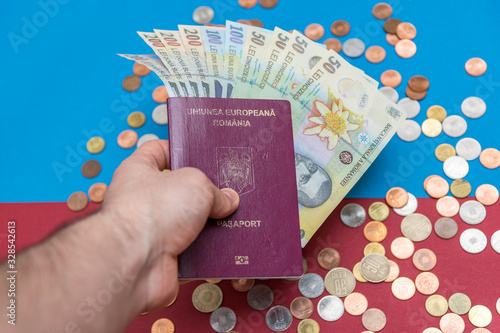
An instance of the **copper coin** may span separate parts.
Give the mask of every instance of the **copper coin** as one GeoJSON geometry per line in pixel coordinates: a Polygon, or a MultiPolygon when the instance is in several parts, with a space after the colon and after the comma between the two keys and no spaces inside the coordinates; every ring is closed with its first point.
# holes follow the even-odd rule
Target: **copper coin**
{"type": "Polygon", "coordinates": [[[395,48],[396,54],[402,58],[406,58],[404,59],[410,58],[414,56],[417,50],[417,46],[416,45],[412,40],[406,39],[402,39],[396,44],[395,48]]]}
{"type": "Polygon", "coordinates": [[[133,73],[138,76],[142,77],[148,75],[151,71],[149,68],[144,65],[137,63],[136,62],[133,66],[133,73]]]}
{"type": "Polygon", "coordinates": [[[276,6],[278,2],[278,0],[259,0],[259,4],[264,8],[266,9],[270,9],[276,6]]]}
{"type": "Polygon", "coordinates": [[[458,225],[453,219],[445,217],[441,217],[443,218],[438,219],[435,224],[434,226],[434,230],[437,236],[444,239],[448,239],[452,238],[457,234],[458,230],[458,225]]]}
{"type": "Polygon", "coordinates": [[[476,200],[483,204],[488,206],[494,204],[498,201],[499,197],[499,193],[498,189],[494,186],[489,184],[484,184],[479,186],[476,190],[475,194],[476,200]]]}
{"type": "Polygon", "coordinates": [[[420,92],[413,91],[408,85],[405,90],[405,92],[406,96],[412,99],[419,101],[426,97],[428,91],[420,92]]]}
{"type": "Polygon", "coordinates": [[[487,69],[487,65],[485,61],[483,59],[479,58],[471,58],[466,62],[465,67],[466,72],[472,76],[479,76],[485,73],[487,69]]]}
{"type": "Polygon", "coordinates": [[[398,278],[400,273],[400,269],[397,263],[391,260],[389,260],[390,265],[390,269],[389,274],[385,280],[383,281],[386,282],[392,282],[397,278],[398,278]]]}
{"type": "Polygon", "coordinates": [[[151,333],[174,333],[175,331],[175,327],[172,321],[166,318],[163,318],[156,320],[153,324],[151,328],[151,333]]]}
{"type": "Polygon", "coordinates": [[[437,276],[433,273],[431,272],[422,272],[416,277],[415,282],[416,288],[421,294],[426,295],[431,295],[435,293],[438,289],[439,287],[439,280],[437,276]]]}
{"type": "Polygon", "coordinates": [[[333,22],[330,29],[333,35],[341,37],[347,35],[350,31],[350,25],[347,21],[343,20],[340,20],[333,22]]]}
{"type": "Polygon", "coordinates": [[[368,306],[368,302],[366,298],[363,294],[356,292],[354,292],[348,295],[347,295],[344,301],[344,305],[346,312],[354,316],[358,316],[363,314],[366,310],[368,306]]]}
{"type": "Polygon", "coordinates": [[[386,57],[386,53],[385,49],[380,46],[373,45],[375,46],[370,46],[365,52],[365,56],[368,61],[372,63],[379,63],[383,61],[386,57]]]}
{"type": "Polygon", "coordinates": [[[311,24],[310,24],[306,27],[304,32],[305,36],[314,41],[321,39],[324,35],[325,31],[323,26],[317,23],[313,23],[311,24]]]}
{"type": "Polygon", "coordinates": [[[238,0],[238,4],[243,8],[248,9],[252,8],[256,5],[258,1],[256,0],[238,0]]]}
{"type": "Polygon", "coordinates": [[[118,144],[121,148],[128,149],[134,147],[136,144],[138,139],[138,135],[135,131],[131,130],[123,130],[118,136],[117,140],[118,144]]]}
{"type": "Polygon", "coordinates": [[[482,151],[479,157],[480,163],[485,167],[490,169],[494,169],[499,167],[500,165],[500,151],[494,148],[487,148],[482,151]]]}
{"type": "Polygon", "coordinates": [[[250,26],[252,26],[252,22],[250,20],[244,19],[240,19],[236,21],[239,23],[244,24],[250,26]]]}
{"type": "Polygon", "coordinates": [[[400,187],[392,187],[386,194],[386,201],[389,206],[393,208],[400,208],[406,205],[408,201],[409,197],[407,191],[400,187]]]}
{"type": "Polygon", "coordinates": [[[205,281],[208,283],[217,284],[221,282],[223,280],[221,279],[206,279],[205,281]]]}
{"type": "Polygon", "coordinates": [[[421,75],[416,75],[411,78],[410,78],[408,82],[408,87],[409,85],[410,89],[416,92],[423,92],[429,89],[430,84],[428,79],[421,75]]]}
{"type": "Polygon", "coordinates": [[[263,22],[261,20],[257,19],[250,19],[250,21],[253,26],[263,28],[264,26],[263,22]]]}
{"type": "Polygon", "coordinates": [[[405,237],[399,237],[395,239],[394,239],[391,244],[391,252],[396,258],[404,260],[409,258],[413,255],[415,247],[414,248],[414,243],[409,239],[405,237]]]}
{"type": "Polygon", "coordinates": [[[327,270],[330,270],[334,268],[339,266],[341,259],[340,255],[338,251],[332,248],[323,248],[319,253],[317,257],[317,259],[319,266],[327,270]]]}
{"type": "Polygon", "coordinates": [[[384,312],[379,309],[375,308],[371,308],[367,310],[363,313],[362,319],[362,323],[364,327],[368,330],[375,332],[377,332],[381,330],[385,327],[386,323],[386,317],[384,313],[384,312]]]}
{"type": "Polygon", "coordinates": [[[332,50],[338,53],[341,51],[342,47],[342,43],[337,39],[333,38],[329,38],[323,42],[324,46],[325,44],[328,50],[332,50]]]}
{"type": "Polygon", "coordinates": [[[447,195],[449,191],[449,185],[447,181],[443,178],[439,176],[435,175],[433,177],[429,178],[424,188],[429,195],[434,198],[438,199],[447,195]]]}
{"type": "Polygon", "coordinates": [[[87,178],[93,178],[97,176],[101,171],[101,165],[99,161],[95,160],[88,160],[82,165],[81,170],[82,175],[87,178]]]}
{"type": "Polygon", "coordinates": [[[160,104],[165,103],[166,103],[168,96],[169,98],[168,93],[165,86],[158,86],[153,90],[152,97],[155,102],[160,104]]]}
{"type": "Polygon", "coordinates": [[[139,76],[135,75],[131,75],[126,77],[125,77],[123,81],[122,82],[122,87],[127,91],[131,92],[135,91],[139,89],[142,83],[141,79],[139,76]]]}
{"type": "Polygon", "coordinates": [[[391,16],[393,11],[391,6],[389,4],[385,3],[378,3],[373,7],[372,12],[373,16],[378,19],[384,20],[390,17],[391,16]]]}
{"type": "Polygon", "coordinates": [[[88,193],[89,200],[95,203],[100,203],[103,201],[104,195],[107,189],[107,185],[103,183],[95,183],[90,187],[88,193]]]}
{"type": "Polygon", "coordinates": [[[390,45],[395,46],[400,40],[398,36],[396,34],[386,33],[386,40],[390,45]]]}
{"type": "Polygon", "coordinates": [[[423,186],[424,190],[428,191],[427,190],[427,185],[430,179],[434,178],[435,177],[440,177],[436,175],[431,175],[427,177],[426,178],[423,183],[423,186]]]}
{"type": "Polygon", "coordinates": [[[178,294],[176,295],[175,295],[174,299],[168,304],[164,307],[166,308],[169,307],[174,304],[177,299],[178,294]]]}
{"type": "Polygon", "coordinates": [[[255,283],[255,279],[234,279],[230,281],[232,286],[236,291],[242,292],[246,292],[250,290],[254,285],[255,283]]]}
{"type": "Polygon", "coordinates": [[[396,31],[397,36],[401,39],[413,39],[416,37],[417,31],[414,25],[410,23],[406,22],[402,22],[397,26],[396,31]]]}
{"type": "Polygon", "coordinates": [[[67,205],[70,210],[75,211],[75,212],[80,211],[86,208],[88,204],[88,200],[87,196],[84,192],[80,191],[79,191],[72,193],[69,197],[67,201],[67,205]]]}
{"type": "Polygon", "coordinates": [[[385,86],[396,88],[400,84],[402,80],[402,76],[401,75],[398,71],[394,70],[386,70],[381,74],[380,79],[381,83],[385,86]]]}
{"type": "Polygon", "coordinates": [[[402,300],[407,300],[411,298],[412,298],[415,293],[416,289],[414,282],[410,279],[406,277],[399,277],[392,283],[391,290],[394,296],[399,299],[402,300]]]}
{"type": "Polygon", "coordinates": [[[364,231],[364,235],[367,240],[371,242],[380,242],[384,240],[386,238],[387,234],[387,228],[382,222],[376,221],[372,221],[365,225],[364,231]]]}
{"type": "Polygon", "coordinates": [[[429,249],[420,249],[415,252],[413,256],[413,263],[415,267],[419,270],[424,271],[429,271],[433,269],[436,265],[437,261],[437,258],[434,252],[429,249]]]}
{"type": "Polygon", "coordinates": [[[460,333],[464,332],[465,328],[465,323],[463,319],[459,315],[452,313],[447,313],[441,318],[440,323],[440,329],[441,329],[443,333],[454,333],[452,332],[460,333]]]}
{"type": "Polygon", "coordinates": [[[389,19],[383,23],[383,28],[386,33],[395,34],[396,34],[396,31],[397,27],[402,21],[398,19],[395,18],[389,19]]]}
{"type": "Polygon", "coordinates": [[[453,197],[449,196],[446,196],[441,198],[436,202],[436,209],[439,214],[444,217],[452,217],[459,213],[460,205],[457,199],[453,197]]]}
{"type": "Polygon", "coordinates": [[[314,306],[313,302],[309,298],[301,296],[296,298],[291,302],[290,307],[291,314],[296,318],[300,320],[308,318],[311,316],[314,310],[314,306]]]}

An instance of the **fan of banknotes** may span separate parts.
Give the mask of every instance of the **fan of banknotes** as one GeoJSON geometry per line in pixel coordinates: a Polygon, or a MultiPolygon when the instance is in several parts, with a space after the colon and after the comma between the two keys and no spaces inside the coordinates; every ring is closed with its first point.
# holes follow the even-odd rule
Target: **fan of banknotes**
{"type": "MultiPolygon", "coordinates": [[[[333,50],[327,50],[324,45],[310,40],[298,31],[288,32],[277,27],[272,31],[235,22],[227,21],[225,27],[178,25],[179,31],[159,30],[138,33],[157,55],[119,55],[144,65],[156,73],[164,83],[170,97],[194,97],[272,99],[285,99],[291,103],[302,243],[304,247],[315,232],[372,163],[406,117],[406,113],[378,91],[378,83],[359,69],[351,65],[333,50]]],[[[282,130],[277,126],[276,131],[282,130]]]]}

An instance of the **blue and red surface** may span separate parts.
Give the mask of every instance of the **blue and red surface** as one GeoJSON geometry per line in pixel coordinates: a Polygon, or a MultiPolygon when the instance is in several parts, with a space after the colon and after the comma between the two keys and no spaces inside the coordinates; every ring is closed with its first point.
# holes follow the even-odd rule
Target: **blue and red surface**
{"type": "MultiPolygon", "coordinates": [[[[372,16],[371,9],[378,1],[323,1],[310,2],[281,0],[275,8],[267,11],[259,6],[245,10],[231,0],[181,1],[115,1],[103,3],[95,1],[42,0],[5,3],[0,27],[1,31],[0,48],[3,60],[0,133],[4,143],[0,167],[0,247],[4,250],[8,219],[16,220],[18,228],[18,245],[25,247],[41,239],[62,222],[80,216],[67,210],[64,202],[73,191],[86,191],[95,182],[109,183],[115,167],[133,151],[120,148],[116,142],[117,134],[128,128],[125,117],[133,111],[142,110],[148,117],[145,126],[137,130],[138,134],[154,133],[164,140],[168,138],[167,128],[152,122],[151,113],[157,104],[151,98],[152,90],[161,83],[153,73],[144,79],[142,88],[130,94],[121,88],[121,80],[132,72],[132,62],[119,57],[115,53],[150,53],[149,47],[136,35],[136,30],[149,31],[154,28],[175,29],[177,24],[192,24],[192,10],[201,5],[211,6],[216,13],[213,23],[223,23],[227,19],[232,20],[257,18],[262,20],[266,28],[303,29],[310,23],[321,23],[326,31],[324,39],[334,37],[329,31],[330,23],[341,18],[351,23],[351,32],[340,41],[357,36],[368,45],[381,45],[387,50],[387,57],[381,64],[371,64],[363,57],[348,60],[377,80],[385,69],[397,69],[402,75],[404,82],[396,89],[403,98],[406,83],[411,76],[419,74],[427,77],[431,84],[426,98],[421,101],[421,113],[415,120],[422,124],[428,106],[437,104],[446,108],[449,114],[461,115],[460,104],[468,96],[482,97],[487,105],[486,115],[479,119],[467,119],[468,129],[464,137],[476,138],[484,148],[499,148],[498,130],[500,102],[500,67],[498,63],[499,3],[487,1],[388,1],[395,11],[392,16],[414,24],[418,31],[416,39],[417,53],[412,59],[401,59],[386,41],[381,22],[372,16]],[[482,57],[488,64],[488,70],[482,77],[471,77],[464,71],[464,64],[470,57],[482,57]],[[101,174],[93,179],[85,179],[80,172],[82,163],[91,158],[99,160],[103,167],[101,174]],[[90,155],[85,148],[87,138],[100,134],[106,141],[106,148],[99,155],[90,155]]],[[[444,176],[441,163],[434,156],[434,147],[443,142],[455,145],[459,138],[451,138],[443,134],[433,139],[422,136],[410,144],[394,138],[348,196],[366,207],[377,198],[383,198],[390,187],[401,186],[419,198],[419,212],[428,215],[433,223],[437,218],[434,199],[428,198],[421,184],[430,173],[444,176]]],[[[448,297],[455,292],[468,293],[473,303],[486,305],[493,312],[493,322],[488,328],[494,332],[500,330],[500,317],[493,307],[499,296],[500,281],[495,274],[500,267],[500,256],[489,247],[478,255],[468,255],[460,249],[457,236],[447,242],[433,235],[428,240],[417,244],[417,248],[428,247],[438,254],[438,266],[433,270],[441,279],[439,294],[448,297]]],[[[383,332],[420,332],[427,326],[438,326],[438,320],[424,312],[425,297],[417,293],[410,301],[398,301],[390,292],[390,284],[372,285],[358,283],[356,289],[367,296],[370,307],[379,307],[388,315],[388,324],[383,332]]],[[[365,241],[361,228],[350,229],[340,224],[337,209],[303,252],[310,264],[310,270],[327,274],[314,264],[314,258],[323,246],[337,247],[342,256],[342,266],[351,269],[361,258],[365,241]]],[[[211,332],[207,315],[199,313],[190,304],[191,292],[199,282],[182,285],[178,300],[168,309],[136,319],[129,332],[147,331],[156,318],[169,317],[175,322],[178,332],[211,332]]],[[[268,330],[263,320],[265,313],[251,310],[246,303],[244,295],[231,290],[229,281],[220,283],[225,293],[224,306],[232,307],[238,315],[237,332],[262,332],[268,330]]],[[[499,169],[487,170],[477,159],[469,162],[470,171],[466,178],[472,184],[473,192],[480,184],[487,183],[500,187],[499,169]]],[[[313,317],[322,325],[322,331],[358,332],[363,330],[360,319],[347,314],[338,322],[329,324],[318,318],[316,311],[313,317]]],[[[266,281],[277,293],[275,304],[287,305],[298,293],[296,284],[266,281]]],[[[478,227],[489,236],[500,228],[498,204],[487,208],[488,218],[478,227]]],[[[384,243],[390,259],[389,242],[400,235],[399,226],[400,218],[393,213],[387,222],[389,234],[384,243]]],[[[418,273],[408,260],[399,262],[402,276],[415,277],[418,273]]],[[[456,216],[461,231],[468,227],[456,216]]],[[[468,332],[473,328],[464,315],[468,332]]],[[[295,318],[290,331],[294,330],[298,322],[295,318]]],[[[91,205],[83,215],[98,206],[91,205]]]]}

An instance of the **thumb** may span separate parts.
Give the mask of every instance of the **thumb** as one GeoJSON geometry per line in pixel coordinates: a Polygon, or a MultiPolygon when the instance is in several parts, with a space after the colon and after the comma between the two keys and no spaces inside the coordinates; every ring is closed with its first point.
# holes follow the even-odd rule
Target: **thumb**
{"type": "Polygon", "coordinates": [[[214,186],[215,194],[213,204],[209,216],[210,218],[217,219],[225,217],[231,214],[238,208],[239,204],[239,196],[236,191],[229,188],[225,188],[220,190],[214,186]]]}

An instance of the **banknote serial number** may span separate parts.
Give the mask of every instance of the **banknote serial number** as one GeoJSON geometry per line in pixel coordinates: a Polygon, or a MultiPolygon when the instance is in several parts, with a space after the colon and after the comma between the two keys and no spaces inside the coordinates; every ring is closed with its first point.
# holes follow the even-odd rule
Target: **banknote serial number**
{"type": "Polygon", "coordinates": [[[7,294],[8,299],[7,312],[8,323],[12,325],[16,325],[16,279],[17,275],[16,264],[16,225],[15,221],[9,221],[7,224],[7,274],[8,287],[7,294]]]}

